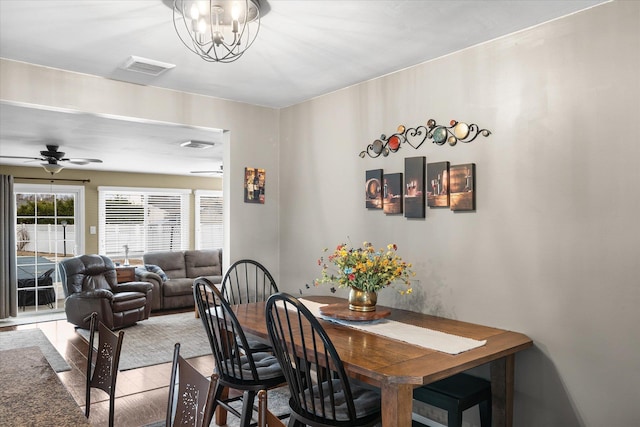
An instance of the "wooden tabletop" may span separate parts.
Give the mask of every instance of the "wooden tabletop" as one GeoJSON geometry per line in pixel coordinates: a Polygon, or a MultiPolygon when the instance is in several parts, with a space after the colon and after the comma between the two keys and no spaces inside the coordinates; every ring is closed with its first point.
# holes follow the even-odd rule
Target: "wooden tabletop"
{"type": "MultiPolygon", "coordinates": [[[[320,321],[330,337],[350,375],[381,388],[383,396],[383,426],[410,426],[412,389],[483,364],[491,362],[492,382],[494,389],[494,426],[510,426],[512,421],[514,354],[532,346],[532,341],[525,334],[410,311],[380,307],[392,311],[388,319],[478,340],[487,340],[486,345],[459,354],[453,355],[364,332],[323,320],[320,321]]],[[[234,310],[244,330],[268,340],[265,318],[264,302],[235,306],[234,310]]],[[[304,297],[318,303],[335,304],[345,300],[332,296],[304,297]]]]}

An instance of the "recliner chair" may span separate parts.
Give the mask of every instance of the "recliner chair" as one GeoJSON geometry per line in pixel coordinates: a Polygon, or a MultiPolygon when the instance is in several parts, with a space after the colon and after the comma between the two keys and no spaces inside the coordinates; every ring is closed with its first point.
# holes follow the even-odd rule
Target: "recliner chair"
{"type": "Polygon", "coordinates": [[[90,325],[89,319],[92,312],[96,312],[99,320],[112,330],[132,325],[139,321],[147,319],[150,315],[152,295],[152,284],[145,282],[135,282],[117,283],[115,266],[110,258],[102,255],[81,255],[58,262],[65,298],[65,309],[67,320],[71,323],[83,329],[89,329],[90,325]]]}

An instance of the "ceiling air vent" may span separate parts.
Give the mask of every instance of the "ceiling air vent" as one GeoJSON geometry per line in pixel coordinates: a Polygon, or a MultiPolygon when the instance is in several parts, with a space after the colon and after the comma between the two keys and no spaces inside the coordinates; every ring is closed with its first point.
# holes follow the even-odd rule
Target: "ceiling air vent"
{"type": "Polygon", "coordinates": [[[157,76],[161,74],[167,70],[175,67],[175,65],[154,60],[140,57],[136,56],[130,56],[121,68],[126,70],[131,71],[147,74],[148,75],[157,76]]]}
{"type": "Polygon", "coordinates": [[[216,143],[194,140],[190,140],[182,143],[179,145],[182,147],[201,149],[206,149],[214,146],[215,144],[216,143]]]}

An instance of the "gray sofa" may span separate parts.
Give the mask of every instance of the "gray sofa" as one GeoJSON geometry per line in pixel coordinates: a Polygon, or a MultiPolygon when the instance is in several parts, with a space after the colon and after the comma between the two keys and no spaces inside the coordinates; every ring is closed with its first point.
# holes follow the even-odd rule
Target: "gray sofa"
{"type": "Polygon", "coordinates": [[[142,256],[146,268],[136,267],[136,280],[152,283],[153,288],[151,310],[168,309],[190,307],[194,307],[194,300],[192,286],[195,278],[204,276],[215,284],[222,283],[222,249],[215,250],[191,250],[171,252],[167,251],[146,253],[142,256]],[[161,270],[158,275],[158,270],[152,266],[158,266],[161,270]],[[163,272],[166,276],[163,281],[163,272]]]}

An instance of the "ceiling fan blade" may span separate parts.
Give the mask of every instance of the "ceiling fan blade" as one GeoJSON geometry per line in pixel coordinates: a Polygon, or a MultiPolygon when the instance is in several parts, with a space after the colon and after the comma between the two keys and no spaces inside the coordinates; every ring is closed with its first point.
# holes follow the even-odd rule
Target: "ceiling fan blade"
{"type": "MultiPolygon", "coordinates": [[[[64,158],[65,152],[58,151],[59,147],[58,145],[48,144],[46,146],[47,150],[40,151],[41,157],[8,156],[4,155],[0,156],[1,158],[24,159],[28,161],[34,161],[47,162],[42,164],[57,165],[57,163],[62,161],[78,165],[86,165],[90,163],[102,163],[102,160],[89,158],[64,158]]],[[[63,168],[61,167],[58,171],[63,168]]]]}
{"type": "Polygon", "coordinates": [[[67,158],[59,160],[61,161],[65,161],[74,164],[81,165],[85,165],[91,163],[102,163],[102,160],[98,159],[78,158],[67,158]]]}
{"type": "Polygon", "coordinates": [[[0,158],[10,158],[19,159],[34,160],[38,160],[42,161],[43,160],[47,160],[40,157],[30,157],[18,156],[14,156],[0,155],[0,158]]]}

